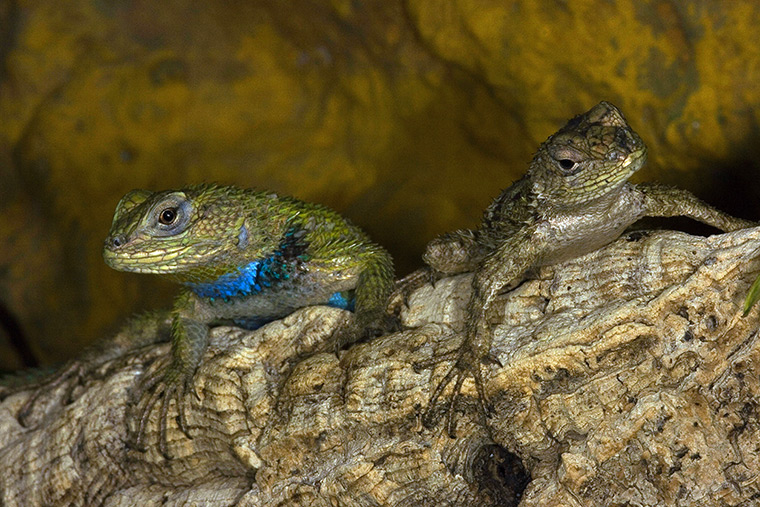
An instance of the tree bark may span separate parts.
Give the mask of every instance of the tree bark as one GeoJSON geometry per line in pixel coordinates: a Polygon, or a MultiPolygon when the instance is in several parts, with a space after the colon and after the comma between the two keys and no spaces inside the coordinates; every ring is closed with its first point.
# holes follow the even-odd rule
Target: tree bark
{"type": "Polygon", "coordinates": [[[472,275],[451,277],[415,291],[400,317],[405,330],[333,353],[331,339],[336,328],[345,322],[346,312],[324,307],[307,308],[253,332],[226,326],[214,329],[210,346],[194,380],[198,397],[190,392],[187,417],[191,439],[177,429],[175,405],[171,404],[167,439],[172,459],[159,454],[157,409],[150,414],[144,452],[130,447],[137,401],[129,397],[145,370],[164,366],[170,358],[167,344],[139,348],[42,389],[24,428],[15,417],[34,390],[16,393],[0,403],[0,498],[5,505],[64,504],[147,505],[161,503],[223,505],[516,505],[527,506],[664,505],[749,505],[760,497],[760,453],[758,308],[742,318],[740,305],[759,267],[760,228],[702,238],[675,232],[630,233],[603,249],[559,265],[542,268],[514,290],[500,296],[491,315],[496,361],[485,365],[486,392],[494,409],[483,428],[473,380],[464,383],[454,439],[448,436],[444,423],[426,429],[420,421],[432,391],[453,363],[447,359],[431,369],[416,371],[414,364],[441,356],[459,345],[472,275]],[[523,492],[521,462],[531,479],[523,492]]]}

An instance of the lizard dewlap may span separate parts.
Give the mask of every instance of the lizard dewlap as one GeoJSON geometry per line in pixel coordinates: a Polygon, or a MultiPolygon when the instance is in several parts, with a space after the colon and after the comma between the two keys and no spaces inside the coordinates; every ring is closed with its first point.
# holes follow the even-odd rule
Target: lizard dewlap
{"type": "Polygon", "coordinates": [[[137,437],[139,446],[148,415],[160,397],[161,449],[166,456],[165,428],[169,399],[177,399],[180,425],[186,433],[181,404],[186,392],[192,389],[193,376],[207,345],[210,326],[220,323],[257,324],[282,317],[304,306],[324,304],[354,311],[354,317],[349,329],[340,333],[340,341],[349,342],[380,328],[387,300],[393,284],[393,262],[385,250],[370,240],[362,230],[328,208],[270,192],[217,185],[198,185],[183,189],[158,192],[135,190],[124,196],[118,204],[104,249],[104,260],[116,270],[162,275],[184,286],[172,309],[172,360],[168,368],[143,383],[140,390],[151,393],[141,412],[137,437]]]}

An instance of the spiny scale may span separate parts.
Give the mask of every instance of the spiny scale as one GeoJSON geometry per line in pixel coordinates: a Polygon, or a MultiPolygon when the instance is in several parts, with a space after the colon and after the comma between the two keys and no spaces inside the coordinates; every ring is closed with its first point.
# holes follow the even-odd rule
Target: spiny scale
{"type": "MultiPolygon", "coordinates": [[[[448,384],[455,385],[448,406],[449,432],[453,433],[456,401],[465,377],[474,376],[484,419],[488,411],[481,365],[490,355],[492,336],[488,323],[488,311],[496,295],[520,282],[529,270],[537,266],[559,262],[590,252],[616,239],[622,231],[644,216],[686,216],[726,231],[752,226],[752,222],[732,217],[704,203],[686,191],[652,184],[630,184],[626,180],[645,163],[646,148],[640,137],[632,130],[619,110],[611,103],[601,102],[585,113],[574,118],[539,147],[525,176],[503,192],[486,210],[480,228],[447,233],[429,243],[423,258],[437,277],[475,270],[472,296],[468,304],[464,343],[453,356],[455,363],[434,391],[424,418],[425,425],[434,425],[439,416],[436,405],[448,384]]],[[[413,274],[409,280],[424,279],[413,274]]]]}
{"type": "Polygon", "coordinates": [[[393,282],[392,260],[386,251],[371,241],[359,228],[328,208],[269,192],[214,185],[198,185],[179,190],[156,192],[136,190],[129,193],[119,202],[104,249],[104,259],[113,269],[165,276],[185,286],[175,302],[172,312],[172,357],[167,367],[144,379],[137,394],[143,398],[137,420],[136,445],[142,447],[148,415],[159,401],[160,450],[167,457],[166,427],[169,401],[175,399],[178,407],[180,428],[187,434],[184,406],[185,394],[192,389],[193,376],[207,346],[209,326],[225,321],[250,326],[282,317],[303,306],[323,304],[356,310],[351,325],[340,333],[339,343],[346,343],[381,329],[386,304],[393,282]]]}

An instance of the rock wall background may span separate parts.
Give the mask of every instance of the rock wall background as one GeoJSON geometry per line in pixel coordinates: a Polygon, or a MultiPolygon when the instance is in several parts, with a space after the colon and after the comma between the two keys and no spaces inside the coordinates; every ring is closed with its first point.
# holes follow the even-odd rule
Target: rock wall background
{"type": "Polygon", "coordinates": [[[604,98],[620,106],[650,148],[649,163],[635,179],[678,184],[734,214],[759,218],[760,12],[753,1],[560,1],[480,0],[258,1],[226,3],[72,0],[67,2],[0,0],[0,344],[0,370],[63,360],[141,309],[170,306],[175,288],[150,277],[113,272],[104,265],[99,252],[118,198],[132,188],[164,189],[204,180],[268,188],[330,205],[356,221],[393,252],[401,275],[417,266],[424,243],[440,232],[476,224],[488,201],[524,171],[536,146],[566,120],[604,98]]]}

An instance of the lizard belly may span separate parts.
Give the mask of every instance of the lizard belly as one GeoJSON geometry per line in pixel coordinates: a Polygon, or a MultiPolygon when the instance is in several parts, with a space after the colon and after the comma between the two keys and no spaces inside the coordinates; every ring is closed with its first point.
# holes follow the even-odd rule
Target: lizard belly
{"type": "Polygon", "coordinates": [[[302,307],[316,305],[327,305],[351,310],[352,305],[351,294],[346,293],[356,286],[359,277],[352,274],[345,276],[333,273],[325,276],[321,273],[305,272],[271,285],[264,290],[222,299],[216,298],[203,298],[216,318],[256,322],[265,322],[283,317],[302,307]]]}
{"type": "Polygon", "coordinates": [[[553,264],[577,257],[593,251],[611,242],[618,237],[624,231],[628,224],[611,224],[611,227],[602,227],[591,229],[585,229],[581,231],[562,229],[556,230],[555,234],[552,235],[557,241],[556,245],[540,259],[539,265],[553,264]]]}

